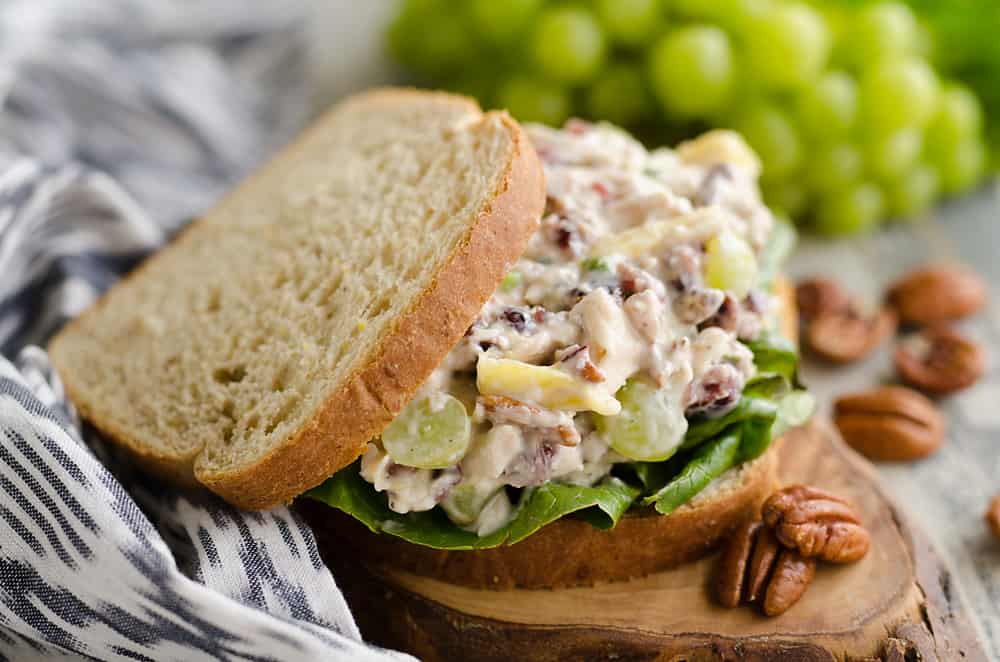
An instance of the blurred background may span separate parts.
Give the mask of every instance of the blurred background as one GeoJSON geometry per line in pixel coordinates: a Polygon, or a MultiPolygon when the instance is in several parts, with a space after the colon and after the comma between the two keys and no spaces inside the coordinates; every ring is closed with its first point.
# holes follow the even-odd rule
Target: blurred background
{"type": "Polygon", "coordinates": [[[770,206],[815,234],[838,236],[868,233],[883,224],[920,221],[938,201],[974,190],[995,173],[1000,153],[1000,129],[989,119],[1000,115],[1000,4],[994,0],[908,0],[869,2],[862,0],[456,0],[379,0],[368,3],[337,3],[317,3],[316,71],[322,101],[376,81],[401,81],[459,91],[474,96],[485,106],[507,108],[518,119],[560,125],[570,116],[622,124],[651,145],[669,144],[712,127],[734,128],[742,133],[763,159],[762,189],[770,206]]]}

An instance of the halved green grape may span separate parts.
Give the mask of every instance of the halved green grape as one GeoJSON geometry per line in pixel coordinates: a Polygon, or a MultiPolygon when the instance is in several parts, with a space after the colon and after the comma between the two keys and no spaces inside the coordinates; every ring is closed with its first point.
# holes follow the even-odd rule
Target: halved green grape
{"type": "Polygon", "coordinates": [[[555,126],[561,125],[570,113],[570,100],[568,94],[562,89],[550,83],[516,76],[502,84],[497,92],[497,103],[499,107],[507,109],[514,117],[523,122],[540,122],[555,126]]]}
{"type": "Polygon", "coordinates": [[[743,299],[756,282],[757,274],[757,262],[755,254],[749,244],[741,238],[731,233],[723,233],[709,240],[706,246],[706,256],[705,277],[709,286],[731,292],[739,300],[743,299]]]}
{"type": "Polygon", "coordinates": [[[764,200],[776,215],[782,215],[793,218],[803,213],[809,203],[809,195],[805,187],[796,181],[788,180],[762,182],[761,186],[764,200]]]}
{"type": "Polygon", "coordinates": [[[459,484],[451,489],[446,497],[440,504],[452,521],[461,526],[472,524],[479,516],[486,504],[498,491],[497,487],[488,486],[484,487],[477,484],[459,484]]]}
{"type": "Polygon", "coordinates": [[[746,109],[743,114],[737,121],[735,127],[744,137],[760,158],[764,166],[764,178],[772,180],[784,178],[792,174],[802,163],[802,146],[795,128],[784,112],[772,104],[762,103],[746,109]]]}
{"type": "Polygon", "coordinates": [[[883,2],[860,9],[852,22],[849,39],[851,56],[854,63],[860,70],[874,61],[913,54],[917,49],[919,35],[917,21],[911,9],[901,2],[883,2]]]}
{"type": "Polygon", "coordinates": [[[951,195],[963,192],[973,187],[981,180],[986,164],[986,150],[984,145],[979,139],[971,139],[954,144],[950,149],[937,151],[930,157],[939,174],[942,192],[951,195]]]}
{"type": "Polygon", "coordinates": [[[593,14],[585,8],[570,6],[549,8],[540,16],[534,30],[533,41],[534,58],[542,74],[553,81],[571,84],[586,82],[596,74],[603,64],[607,49],[603,32],[593,14]]]}
{"type": "Polygon", "coordinates": [[[923,212],[932,206],[940,191],[940,183],[938,173],[934,168],[924,164],[918,164],[909,172],[887,183],[885,187],[887,210],[889,214],[899,220],[910,218],[923,212]]]}
{"type": "Polygon", "coordinates": [[[855,145],[848,143],[840,143],[821,148],[808,159],[806,166],[806,180],[812,190],[823,193],[838,191],[848,187],[860,178],[863,170],[864,161],[860,149],[855,145]]]}
{"type": "Polygon", "coordinates": [[[587,94],[587,104],[590,115],[595,118],[606,120],[618,125],[628,125],[634,123],[641,117],[648,106],[647,94],[640,72],[633,67],[626,65],[616,65],[609,68],[596,79],[587,94]]]}
{"type": "Polygon", "coordinates": [[[509,271],[504,277],[500,285],[500,289],[505,292],[508,292],[512,291],[522,284],[523,280],[523,274],[519,271],[509,271]]]}
{"type": "Polygon", "coordinates": [[[776,5],[755,20],[745,36],[746,55],[749,73],[767,86],[777,88],[786,88],[798,86],[816,77],[822,70],[827,61],[831,45],[831,36],[822,15],[813,8],[803,3],[782,3],[776,5]]]}
{"type": "Polygon", "coordinates": [[[796,107],[798,122],[805,134],[818,141],[824,142],[842,137],[848,134],[854,126],[858,112],[858,86],[854,79],[847,73],[840,71],[827,71],[815,80],[808,83],[798,95],[796,107]]]}
{"type": "Polygon", "coordinates": [[[914,128],[904,128],[888,133],[878,133],[865,143],[865,160],[868,171],[877,177],[883,179],[890,179],[895,178],[912,169],[920,157],[923,145],[923,136],[921,130],[914,128]]]}
{"type": "Polygon", "coordinates": [[[699,116],[719,111],[726,105],[733,85],[733,59],[729,40],[725,32],[716,27],[704,25],[691,25],[679,29],[665,36],[655,43],[649,53],[650,82],[653,90],[667,111],[681,116],[699,116]]]}
{"type": "Polygon", "coordinates": [[[878,63],[863,74],[861,82],[861,100],[866,118],[877,131],[889,131],[910,127],[921,128],[927,124],[936,107],[939,91],[939,82],[934,71],[926,61],[913,57],[901,59],[894,59],[878,63]]]}
{"type": "Polygon", "coordinates": [[[655,462],[662,461],[673,455],[682,444],[688,423],[683,414],[683,408],[671,390],[659,390],[643,381],[632,378],[617,392],[616,397],[621,404],[621,412],[613,416],[594,416],[598,431],[606,436],[613,450],[632,460],[655,462]]]}
{"type": "Polygon", "coordinates": [[[816,212],[815,227],[820,233],[831,236],[844,236],[869,231],[875,228],[882,217],[885,206],[883,194],[879,187],[871,183],[860,183],[846,190],[825,197],[820,200],[816,212]]]}
{"type": "Polygon", "coordinates": [[[445,468],[455,465],[464,455],[470,443],[471,425],[465,406],[453,396],[441,393],[429,398],[422,398],[410,402],[404,410],[386,427],[381,436],[382,446],[395,463],[407,466],[430,469],[445,468]]]}
{"type": "Polygon", "coordinates": [[[942,90],[937,108],[926,129],[926,142],[929,150],[946,150],[952,145],[962,141],[972,139],[981,132],[983,124],[983,113],[978,99],[970,89],[961,85],[949,84],[942,90]]]}
{"type": "Polygon", "coordinates": [[[488,42],[495,45],[505,45],[513,43],[531,23],[543,3],[543,0],[469,0],[467,7],[471,22],[479,35],[488,42]]]}
{"type": "Polygon", "coordinates": [[[595,0],[595,10],[608,35],[614,40],[626,46],[640,46],[648,42],[661,28],[663,19],[660,0],[595,0]]]}

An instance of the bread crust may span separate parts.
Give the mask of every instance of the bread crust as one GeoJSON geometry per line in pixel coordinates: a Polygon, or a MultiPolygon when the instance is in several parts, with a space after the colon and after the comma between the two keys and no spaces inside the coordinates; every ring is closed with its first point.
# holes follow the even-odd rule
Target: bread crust
{"type": "MultiPolygon", "coordinates": [[[[367,357],[363,357],[342,385],[298,432],[255,463],[232,471],[212,472],[199,465],[200,448],[188,458],[168,457],[148,447],[78,398],[71,371],[59,371],[70,397],[77,404],[81,415],[112,440],[130,451],[141,465],[182,485],[202,484],[237,506],[247,509],[264,509],[286,503],[358,458],[368,441],[381,432],[461,337],[512,264],[519,258],[537,227],[544,205],[544,175],[536,153],[518,124],[504,112],[481,113],[477,103],[465,97],[412,89],[384,88],[354,96],[330,112],[355,105],[404,104],[415,99],[436,101],[466,109],[480,123],[499,120],[510,133],[514,148],[496,189],[450,257],[444,261],[428,288],[395,323],[367,357]]],[[[296,152],[296,146],[322,128],[320,122],[274,158],[264,169],[271,169],[296,152]]],[[[78,327],[73,321],[49,343],[58,370],[61,342],[78,327]]],[[[157,255],[182,248],[194,228],[204,221],[199,219],[157,255]]],[[[229,196],[254,186],[256,175],[252,175],[229,196]]],[[[94,311],[107,302],[109,291],[94,305],[94,311]]],[[[141,276],[144,264],[122,281],[141,276]]]]}
{"type": "Polygon", "coordinates": [[[325,551],[335,554],[350,554],[371,564],[474,588],[494,590],[560,588],[636,578],[693,561],[708,554],[741,522],[759,512],[762,503],[778,485],[776,441],[765,455],[743,468],[738,486],[688,504],[665,516],[650,508],[630,510],[611,530],[600,530],[582,520],[567,516],[551,523],[524,540],[513,545],[473,551],[440,550],[413,544],[389,534],[374,534],[351,516],[317,502],[304,501],[298,505],[325,551]]]}

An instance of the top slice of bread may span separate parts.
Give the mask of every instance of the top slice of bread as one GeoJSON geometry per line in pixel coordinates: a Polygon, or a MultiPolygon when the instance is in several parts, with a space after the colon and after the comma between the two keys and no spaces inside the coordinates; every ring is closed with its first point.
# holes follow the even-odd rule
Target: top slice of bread
{"type": "Polygon", "coordinates": [[[394,417],[462,335],[535,231],[544,203],[544,176],[534,151],[516,123],[504,113],[482,113],[472,100],[445,94],[386,88],[359,95],[333,108],[296,141],[61,332],[50,344],[51,358],[82,416],[150,467],[176,480],[202,483],[238,507],[258,509],[285,503],[354,460],[394,417]]]}

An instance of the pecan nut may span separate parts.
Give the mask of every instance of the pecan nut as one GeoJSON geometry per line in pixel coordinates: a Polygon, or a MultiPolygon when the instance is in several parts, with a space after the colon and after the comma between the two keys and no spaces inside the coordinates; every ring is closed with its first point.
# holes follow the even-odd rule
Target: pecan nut
{"type": "Polygon", "coordinates": [[[998,538],[1000,538],[1000,493],[998,493],[991,502],[986,514],[986,519],[987,523],[994,535],[998,538]]]}
{"type": "Polygon", "coordinates": [[[718,559],[714,582],[714,590],[717,601],[723,606],[734,608],[738,606],[742,599],[747,567],[758,530],[763,526],[760,521],[749,520],[743,524],[731,535],[718,559]]]}
{"type": "Polygon", "coordinates": [[[783,549],[778,557],[761,606],[766,616],[776,616],[787,610],[800,599],[815,576],[815,560],[811,558],[805,558],[794,549],[783,549]]]}
{"type": "Polygon", "coordinates": [[[977,312],[986,303],[987,291],[985,283],[980,277],[960,265],[940,264],[926,267],[908,273],[894,283],[888,291],[887,300],[896,310],[902,323],[923,325],[962,318],[977,312]]]}
{"type": "Polygon", "coordinates": [[[925,457],[936,451],[944,441],[944,419],[933,403],[916,391],[900,386],[885,386],[868,391],[841,397],[834,404],[834,422],[846,442],[858,452],[875,461],[910,461],[925,457]]]}
{"type": "Polygon", "coordinates": [[[951,328],[939,324],[912,335],[899,344],[894,354],[894,365],[901,378],[910,385],[931,393],[943,395],[969,387],[978,381],[985,372],[986,361],[984,353],[979,345],[951,328]]]}
{"type": "Polygon", "coordinates": [[[778,539],[784,546],[796,550],[805,558],[816,558],[835,563],[845,563],[857,561],[867,553],[870,545],[870,538],[858,515],[847,501],[814,487],[802,485],[796,485],[777,491],[764,503],[762,511],[765,524],[773,528],[778,539]]]}
{"type": "Polygon", "coordinates": [[[855,304],[851,304],[846,309],[822,313],[806,326],[805,339],[807,346],[820,357],[836,363],[849,363],[860,359],[867,355],[895,332],[897,325],[895,314],[885,306],[870,316],[863,315],[855,304]]]}
{"type": "Polygon", "coordinates": [[[836,313],[846,311],[850,305],[850,300],[847,294],[836,281],[828,278],[814,277],[799,282],[796,286],[796,305],[802,320],[808,322],[825,313],[836,313]]]}
{"type": "Polygon", "coordinates": [[[796,550],[782,548],[771,530],[763,526],[761,520],[745,522],[731,537],[719,558],[714,582],[716,599],[724,606],[735,607],[742,603],[757,603],[766,615],[775,616],[785,611],[801,598],[815,574],[815,560],[803,558],[796,550]]]}

